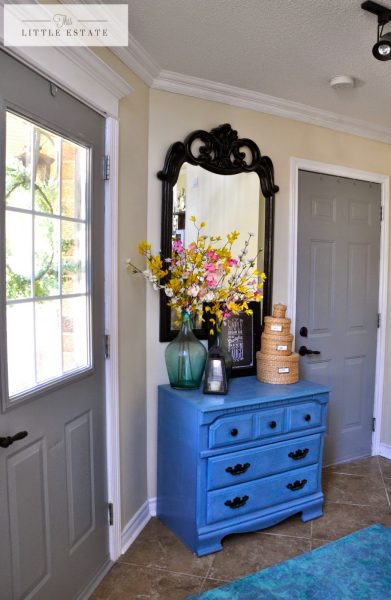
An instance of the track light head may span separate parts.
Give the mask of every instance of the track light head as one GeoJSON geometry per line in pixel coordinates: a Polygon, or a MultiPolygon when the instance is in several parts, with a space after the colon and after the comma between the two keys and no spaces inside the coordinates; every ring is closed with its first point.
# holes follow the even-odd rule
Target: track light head
{"type": "Polygon", "coordinates": [[[380,37],[378,42],[373,46],[372,50],[373,56],[377,59],[381,61],[386,61],[391,60],[391,32],[388,32],[380,37]]]}
{"type": "Polygon", "coordinates": [[[390,9],[371,0],[367,0],[361,4],[361,8],[373,14],[377,15],[378,20],[377,29],[377,41],[372,50],[373,55],[377,60],[384,61],[391,60],[391,32],[383,34],[383,30],[384,26],[391,22],[391,9],[390,9]]]}

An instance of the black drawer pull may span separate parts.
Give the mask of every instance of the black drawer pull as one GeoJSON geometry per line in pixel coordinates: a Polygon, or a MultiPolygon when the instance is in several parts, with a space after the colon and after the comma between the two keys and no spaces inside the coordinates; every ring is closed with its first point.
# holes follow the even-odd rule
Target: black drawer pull
{"type": "Polygon", "coordinates": [[[274,427],[275,429],[277,425],[276,420],[275,422],[274,420],[269,423],[270,428],[274,429],[274,427]]]}
{"type": "Polygon", "coordinates": [[[250,497],[246,495],[241,498],[240,497],[236,497],[232,500],[226,500],[224,504],[232,509],[236,509],[241,507],[244,506],[247,502],[249,498],[250,497]]]}
{"type": "Polygon", "coordinates": [[[302,459],[306,457],[309,451],[309,449],[307,448],[302,449],[304,450],[298,449],[297,451],[288,453],[290,454],[287,455],[294,460],[298,460],[302,459]]]}
{"type": "Polygon", "coordinates": [[[301,489],[306,485],[307,481],[306,479],[300,480],[302,481],[297,480],[293,483],[289,483],[286,487],[292,491],[296,491],[301,489]]]}
{"type": "Polygon", "coordinates": [[[239,432],[237,428],[232,428],[230,432],[233,437],[237,436],[239,432]]]}
{"type": "Polygon", "coordinates": [[[227,473],[229,473],[234,476],[242,474],[246,472],[250,466],[250,463],[246,463],[242,464],[237,464],[233,467],[228,467],[225,469],[227,473]]]}
{"type": "Polygon", "coordinates": [[[310,414],[306,414],[304,418],[306,420],[304,421],[310,422],[311,420],[311,416],[310,414]]]}

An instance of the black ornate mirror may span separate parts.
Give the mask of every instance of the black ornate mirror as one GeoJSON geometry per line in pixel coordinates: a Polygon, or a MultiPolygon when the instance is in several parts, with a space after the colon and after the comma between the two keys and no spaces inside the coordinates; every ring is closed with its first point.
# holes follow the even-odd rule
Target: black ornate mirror
{"type": "MultiPolygon", "coordinates": [[[[246,138],[240,139],[236,131],[227,123],[209,131],[197,130],[188,135],[184,142],[175,142],[168,150],[163,170],[157,174],[162,183],[161,251],[163,257],[171,257],[172,239],[180,237],[185,245],[192,241],[189,223],[191,215],[207,223],[206,235],[224,235],[234,229],[240,230],[241,240],[250,231],[254,232],[256,251],[260,250],[258,267],[267,274],[261,305],[255,302],[256,320],[262,323],[265,315],[271,315],[273,252],[274,195],[279,189],[274,182],[273,164],[269,157],[263,156],[254,141],[246,138]]],[[[161,290],[160,303],[160,341],[171,341],[177,333],[176,319],[167,303],[166,295],[161,290]]],[[[208,339],[206,323],[197,323],[193,330],[199,339],[208,339]]],[[[256,339],[260,339],[259,331],[256,339]]]]}

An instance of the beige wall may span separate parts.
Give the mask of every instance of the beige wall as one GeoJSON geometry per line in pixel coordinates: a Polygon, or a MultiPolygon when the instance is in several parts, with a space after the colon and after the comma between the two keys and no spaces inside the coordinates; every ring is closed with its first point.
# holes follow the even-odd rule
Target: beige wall
{"type": "Polygon", "coordinates": [[[147,488],[146,393],[146,370],[145,366],[146,346],[145,325],[146,321],[145,282],[140,278],[129,275],[126,270],[126,261],[135,242],[147,237],[147,182],[149,95],[148,87],[107,50],[99,50],[98,55],[132,85],[133,91],[130,95],[120,101],[119,112],[119,242],[118,249],[119,261],[118,265],[119,301],[119,367],[121,482],[122,529],[148,498],[147,488]]]}
{"type": "MultiPolygon", "coordinates": [[[[156,249],[160,247],[160,233],[161,185],[155,174],[162,168],[166,152],[170,144],[178,140],[183,140],[187,134],[193,130],[202,128],[208,130],[227,121],[241,136],[254,139],[263,153],[270,156],[274,164],[276,183],[281,187],[276,199],[274,286],[274,300],[286,302],[288,297],[289,217],[290,187],[290,157],[296,157],[384,174],[391,174],[391,146],[381,143],[311,125],[235,107],[155,90],[150,91],[149,148],[148,239],[156,249]]],[[[156,426],[157,384],[168,382],[164,362],[164,345],[158,342],[158,294],[148,289],[147,294],[147,387],[148,433],[149,496],[153,498],[156,494],[156,426]]],[[[391,403],[389,399],[391,390],[391,375],[386,378],[382,441],[391,445],[391,403]]],[[[388,343],[387,357],[391,348],[388,343]]],[[[388,312],[391,316],[391,301],[388,312]]]]}

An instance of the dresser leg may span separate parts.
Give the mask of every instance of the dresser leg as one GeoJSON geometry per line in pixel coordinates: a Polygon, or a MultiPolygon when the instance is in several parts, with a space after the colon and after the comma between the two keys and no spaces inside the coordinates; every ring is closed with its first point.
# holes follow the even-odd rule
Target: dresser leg
{"type": "Polygon", "coordinates": [[[222,540],[221,535],[211,534],[211,535],[200,538],[197,543],[196,552],[197,556],[202,556],[220,551],[223,549],[221,541],[222,540]]]}
{"type": "Polygon", "coordinates": [[[323,516],[323,500],[318,500],[309,506],[305,508],[302,512],[301,517],[302,522],[306,522],[320,517],[323,516]]]}

